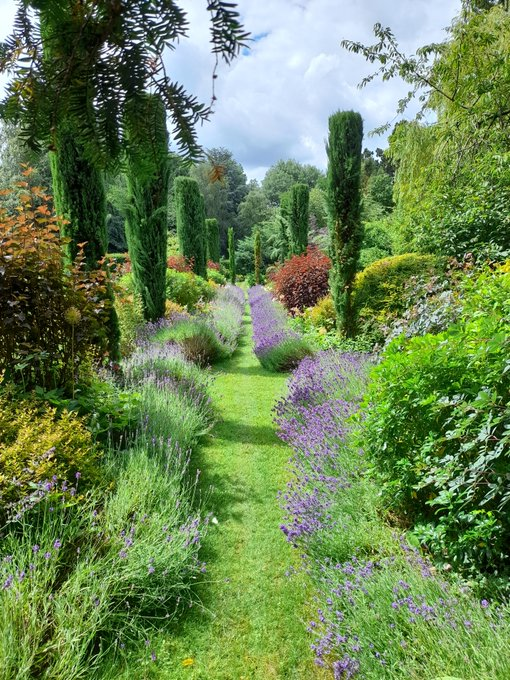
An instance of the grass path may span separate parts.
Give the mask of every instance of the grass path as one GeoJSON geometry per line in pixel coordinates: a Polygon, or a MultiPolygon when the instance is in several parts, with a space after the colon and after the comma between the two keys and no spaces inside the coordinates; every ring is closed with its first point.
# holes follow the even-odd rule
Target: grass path
{"type": "Polygon", "coordinates": [[[300,576],[286,577],[286,571],[298,558],[285,540],[279,526],[282,519],[276,496],[278,490],[284,488],[288,477],[286,467],[290,450],[278,440],[274,432],[271,410],[276,400],[284,391],[287,377],[270,373],[261,368],[252,351],[250,318],[246,316],[240,346],[233,358],[220,367],[213,389],[213,398],[220,412],[220,418],[211,435],[197,453],[197,464],[202,472],[202,489],[205,494],[210,487],[207,505],[219,522],[212,525],[205,540],[202,556],[208,565],[208,579],[199,592],[203,607],[194,606],[159,648],[159,678],[201,680],[268,680],[272,678],[306,680],[319,677],[309,646],[310,641],[303,622],[307,617],[305,602],[309,599],[305,578],[300,576]]]}

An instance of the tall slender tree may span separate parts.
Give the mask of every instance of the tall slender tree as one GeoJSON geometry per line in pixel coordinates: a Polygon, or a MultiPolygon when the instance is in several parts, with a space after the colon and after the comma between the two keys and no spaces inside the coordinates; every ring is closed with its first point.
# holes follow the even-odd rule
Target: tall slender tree
{"type": "Polygon", "coordinates": [[[284,262],[290,254],[290,249],[289,234],[291,214],[291,196],[290,191],[281,194],[280,199],[279,218],[278,216],[279,248],[280,252],[279,257],[279,262],[284,262]]]}
{"type": "Polygon", "coordinates": [[[219,224],[217,218],[209,218],[205,220],[207,240],[207,259],[215,263],[219,263],[220,259],[220,241],[219,224]]]}
{"type": "Polygon", "coordinates": [[[174,184],[177,232],[180,251],[183,256],[193,263],[193,269],[195,273],[206,278],[206,253],[207,249],[205,225],[205,210],[204,201],[199,189],[197,181],[188,177],[176,177],[174,184]]]}
{"type": "Polygon", "coordinates": [[[165,306],[165,289],[169,165],[168,142],[165,106],[157,94],[144,94],[133,99],[126,105],[127,169],[126,174],[129,204],[127,209],[126,234],[131,262],[134,287],[141,299],[145,320],[154,321],[164,316],[165,306]]]}
{"type": "Polygon", "coordinates": [[[300,255],[306,250],[308,243],[309,209],[309,195],[310,191],[308,185],[299,183],[292,186],[290,196],[290,250],[293,255],[300,255]]]}
{"type": "Polygon", "coordinates": [[[327,146],[328,164],[327,187],[327,197],[330,220],[331,249],[333,266],[331,272],[331,287],[340,327],[347,337],[352,337],[355,332],[355,318],[352,303],[352,288],[362,243],[362,237],[360,188],[361,172],[361,149],[363,133],[363,125],[361,115],[353,111],[339,111],[329,117],[329,136],[327,146]]]}
{"type": "Polygon", "coordinates": [[[254,272],[255,284],[259,285],[261,281],[261,273],[262,255],[261,236],[260,231],[258,228],[255,233],[254,244],[254,272]]]}
{"type": "Polygon", "coordinates": [[[229,266],[229,278],[231,283],[234,284],[236,283],[236,264],[235,249],[234,230],[231,226],[228,230],[228,244],[229,266]]]}

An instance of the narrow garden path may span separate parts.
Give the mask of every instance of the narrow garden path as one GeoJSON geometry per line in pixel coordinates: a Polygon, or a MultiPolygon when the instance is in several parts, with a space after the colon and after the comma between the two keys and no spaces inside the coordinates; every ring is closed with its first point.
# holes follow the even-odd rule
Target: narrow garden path
{"type": "Polygon", "coordinates": [[[287,577],[286,572],[299,558],[285,541],[280,528],[282,518],[276,495],[287,482],[286,464],[291,451],[276,438],[272,421],[272,407],[285,388],[287,376],[273,374],[262,369],[252,352],[251,323],[246,314],[240,346],[233,358],[220,367],[213,389],[213,399],[219,410],[220,420],[197,455],[197,463],[202,471],[202,488],[205,494],[212,485],[206,505],[218,522],[211,525],[202,554],[208,565],[208,579],[199,592],[203,606],[194,606],[185,617],[177,622],[175,632],[165,641],[159,657],[160,678],[179,679],[207,680],[289,679],[306,680],[319,677],[310,649],[310,640],[302,622],[308,618],[304,603],[309,600],[305,576],[287,577]]]}

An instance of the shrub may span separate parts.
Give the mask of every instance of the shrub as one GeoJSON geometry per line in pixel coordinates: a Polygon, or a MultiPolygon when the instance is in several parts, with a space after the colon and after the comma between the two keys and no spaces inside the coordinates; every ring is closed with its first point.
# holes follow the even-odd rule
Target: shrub
{"type": "Polygon", "coordinates": [[[87,273],[81,251],[73,266],[63,264],[62,251],[63,240],[59,236],[60,221],[52,215],[48,207],[50,199],[39,187],[31,188],[24,182],[24,191],[20,195],[21,204],[15,214],[7,214],[5,210],[0,210],[0,336],[0,375],[4,373],[4,379],[21,383],[27,388],[38,384],[50,388],[74,385],[78,369],[82,363],[88,363],[92,349],[100,358],[107,355],[109,346],[108,327],[112,312],[108,291],[109,268],[104,262],[101,270],[87,273]]]}
{"type": "Polygon", "coordinates": [[[193,262],[187,259],[181,255],[170,255],[167,259],[167,268],[180,272],[193,272],[193,262]]]}
{"type": "Polygon", "coordinates": [[[422,276],[431,277],[442,268],[441,262],[436,256],[412,253],[384,258],[373,263],[364,270],[356,275],[353,291],[353,306],[355,311],[357,332],[373,336],[374,341],[379,342],[383,339],[385,330],[405,309],[405,300],[402,294],[403,289],[407,281],[414,276],[422,276]]]}
{"type": "Polygon", "coordinates": [[[155,340],[159,342],[165,341],[178,343],[186,359],[194,362],[201,366],[208,365],[226,357],[227,353],[217,333],[208,323],[206,318],[191,318],[187,319],[179,319],[156,334],[155,340]]]}
{"type": "Polygon", "coordinates": [[[226,277],[222,274],[216,269],[207,269],[207,276],[208,280],[218,285],[226,285],[226,277]]]}
{"type": "Polygon", "coordinates": [[[329,271],[331,267],[331,261],[325,254],[315,247],[310,246],[305,254],[292,257],[279,269],[271,276],[278,297],[289,311],[297,309],[301,311],[314,305],[329,292],[329,271]]]}
{"type": "Polygon", "coordinates": [[[143,308],[140,300],[137,295],[124,295],[126,296],[117,295],[115,301],[115,308],[119,324],[120,334],[120,350],[122,355],[126,356],[134,351],[139,330],[144,323],[143,308]]]}
{"type": "Polygon", "coordinates": [[[166,300],[165,307],[165,318],[170,319],[176,315],[181,315],[186,314],[185,308],[177,303],[170,300],[166,300]]]}
{"type": "Polygon", "coordinates": [[[209,301],[213,298],[214,290],[204,279],[192,273],[180,272],[168,269],[166,273],[166,293],[167,299],[177,303],[191,311],[197,304],[200,300],[205,301],[209,301]]]}
{"type": "Polygon", "coordinates": [[[467,300],[461,320],[443,333],[393,341],[384,353],[382,362],[374,371],[366,402],[364,445],[375,465],[388,506],[414,524],[414,532],[427,547],[442,559],[472,573],[479,571],[500,575],[508,572],[510,529],[508,479],[510,472],[509,460],[510,380],[508,357],[510,348],[510,274],[499,270],[484,273],[475,281],[466,283],[467,300]]]}
{"type": "Polygon", "coordinates": [[[304,311],[304,317],[310,321],[313,326],[318,327],[322,327],[328,330],[333,330],[336,326],[336,312],[333,300],[331,295],[328,295],[318,301],[316,305],[304,311]]]}
{"type": "Polygon", "coordinates": [[[12,394],[4,393],[0,398],[0,508],[17,501],[29,494],[36,483],[50,480],[55,475],[62,479],[74,480],[76,472],[82,474],[90,481],[97,480],[97,471],[98,451],[94,447],[91,434],[87,429],[84,421],[75,414],[65,411],[59,416],[54,408],[38,404],[33,400],[13,401],[12,394]]]}

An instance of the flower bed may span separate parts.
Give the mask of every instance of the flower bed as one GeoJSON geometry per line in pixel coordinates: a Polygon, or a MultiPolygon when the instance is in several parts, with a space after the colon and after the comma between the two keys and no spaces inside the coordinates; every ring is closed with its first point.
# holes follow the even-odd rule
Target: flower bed
{"type": "Polygon", "coordinates": [[[282,306],[273,299],[269,292],[260,286],[255,286],[249,290],[248,296],[252,314],[254,347],[255,354],[264,368],[275,371],[284,371],[294,369],[303,358],[312,354],[312,350],[299,334],[288,327],[286,313],[282,306]]]}
{"type": "Polygon", "coordinates": [[[329,351],[303,361],[290,380],[288,396],[276,405],[276,418],[280,437],[293,448],[291,481],[280,499],[286,515],[282,529],[288,539],[300,552],[317,588],[318,612],[308,628],[314,639],[312,646],[318,665],[329,669],[337,680],[356,677],[375,679],[422,677],[488,677],[502,679],[510,676],[510,663],[505,648],[510,630],[508,609],[489,602],[465,584],[461,586],[443,575],[415,548],[381,520],[378,487],[367,475],[363,454],[356,446],[355,430],[363,421],[354,417],[364,388],[366,358],[329,351]]]}

